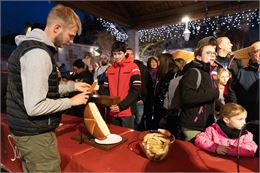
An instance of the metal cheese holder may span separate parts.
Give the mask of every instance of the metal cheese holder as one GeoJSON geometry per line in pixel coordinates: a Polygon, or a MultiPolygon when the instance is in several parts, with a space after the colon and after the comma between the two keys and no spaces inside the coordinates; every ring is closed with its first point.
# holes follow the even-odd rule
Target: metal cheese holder
{"type": "Polygon", "coordinates": [[[94,93],[90,95],[90,100],[91,100],[96,103],[102,105],[107,106],[116,105],[114,104],[119,104],[120,102],[120,97],[116,96],[114,96],[100,95],[96,92],[92,92],[94,93]]]}

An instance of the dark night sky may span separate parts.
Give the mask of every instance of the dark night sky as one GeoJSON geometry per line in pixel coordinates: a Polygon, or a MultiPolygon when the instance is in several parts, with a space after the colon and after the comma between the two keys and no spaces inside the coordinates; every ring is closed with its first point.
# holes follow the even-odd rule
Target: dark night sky
{"type": "MultiPolygon", "coordinates": [[[[27,22],[32,24],[35,23],[39,23],[45,25],[47,17],[47,15],[51,8],[57,4],[53,2],[43,1],[1,1],[1,36],[4,36],[8,34],[15,33],[23,34],[24,30],[25,23],[27,22]]],[[[80,17],[82,20],[84,17],[84,13],[80,12],[81,11],[76,10],[76,12],[80,17]]]]}

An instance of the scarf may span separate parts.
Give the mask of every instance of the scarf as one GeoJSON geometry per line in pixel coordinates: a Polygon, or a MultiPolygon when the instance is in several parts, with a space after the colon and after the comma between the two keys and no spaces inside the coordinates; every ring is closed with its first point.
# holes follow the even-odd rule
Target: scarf
{"type": "MultiPolygon", "coordinates": [[[[222,118],[221,120],[217,121],[217,123],[221,129],[228,137],[229,138],[233,139],[234,138],[238,138],[239,136],[239,134],[241,130],[237,129],[233,129],[227,126],[223,120],[222,118]]],[[[246,134],[247,132],[246,133],[246,128],[244,128],[241,134],[241,136],[246,134]]]]}
{"type": "Polygon", "coordinates": [[[153,82],[153,84],[156,80],[156,77],[158,69],[157,68],[155,69],[149,69],[149,72],[152,78],[153,82]]]}

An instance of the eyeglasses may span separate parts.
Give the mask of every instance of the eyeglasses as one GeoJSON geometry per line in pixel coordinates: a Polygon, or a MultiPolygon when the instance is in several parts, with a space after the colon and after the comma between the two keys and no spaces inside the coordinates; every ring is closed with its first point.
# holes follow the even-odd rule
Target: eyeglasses
{"type": "Polygon", "coordinates": [[[204,53],[209,56],[210,55],[216,56],[218,54],[215,52],[208,51],[204,53]]]}

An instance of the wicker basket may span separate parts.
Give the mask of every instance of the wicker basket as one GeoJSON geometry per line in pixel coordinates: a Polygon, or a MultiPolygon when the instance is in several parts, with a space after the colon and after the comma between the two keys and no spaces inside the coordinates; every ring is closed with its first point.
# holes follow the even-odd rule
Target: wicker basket
{"type": "Polygon", "coordinates": [[[165,135],[158,132],[155,132],[151,133],[149,132],[144,135],[142,140],[139,143],[143,151],[147,157],[148,158],[151,160],[156,161],[160,161],[166,157],[167,155],[171,144],[174,142],[175,138],[174,136],[169,137],[165,135]]]}

